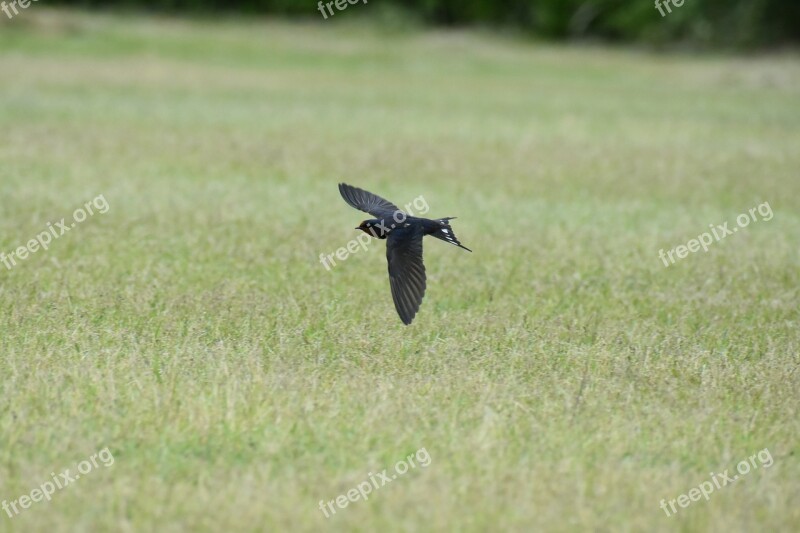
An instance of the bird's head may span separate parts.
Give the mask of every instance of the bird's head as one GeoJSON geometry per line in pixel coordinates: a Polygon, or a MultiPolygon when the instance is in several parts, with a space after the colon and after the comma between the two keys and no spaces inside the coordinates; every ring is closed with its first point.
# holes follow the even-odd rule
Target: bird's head
{"type": "Polygon", "coordinates": [[[371,237],[375,237],[377,239],[385,239],[388,234],[388,230],[384,227],[382,222],[378,219],[373,218],[372,220],[366,220],[359,225],[356,229],[359,229],[371,237]]]}
{"type": "Polygon", "coordinates": [[[381,236],[382,232],[378,226],[379,221],[373,220],[364,220],[359,226],[355,228],[364,232],[373,237],[378,238],[382,238],[381,236]]]}

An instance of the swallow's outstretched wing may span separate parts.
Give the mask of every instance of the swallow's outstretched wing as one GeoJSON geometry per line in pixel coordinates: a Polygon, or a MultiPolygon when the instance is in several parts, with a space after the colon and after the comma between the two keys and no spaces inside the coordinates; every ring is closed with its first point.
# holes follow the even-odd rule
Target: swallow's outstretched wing
{"type": "Polygon", "coordinates": [[[357,209],[368,213],[377,218],[384,218],[393,217],[395,213],[401,210],[396,206],[387,200],[365,190],[343,183],[339,183],[338,187],[341,195],[346,202],[351,206],[357,209]]]}
{"type": "Polygon", "coordinates": [[[392,295],[397,312],[404,324],[409,325],[418,311],[424,296],[426,288],[426,275],[423,260],[423,232],[421,228],[411,226],[396,229],[389,234],[387,241],[387,256],[389,277],[392,295]]]}

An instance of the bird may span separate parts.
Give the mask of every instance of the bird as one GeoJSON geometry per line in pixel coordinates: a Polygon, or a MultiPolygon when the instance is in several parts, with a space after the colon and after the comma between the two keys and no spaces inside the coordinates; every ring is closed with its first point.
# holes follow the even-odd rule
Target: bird
{"type": "Polygon", "coordinates": [[[419,309],[426,290],[426,274],[423,259],[423,236],[429,235],[471,252],[473,251],[462,245],[454,233],[449,221],[457,217],[449,217],[438,219],[430,219],[411,216],[405,213],[394,204],[383,198],[366,190],[343,183],[339,183],[339,192],[347,204],[376,218],[364,220],[356,229],[362,231],[375,238],[386,240],[386,252],[391,293],[396,310],[402,322],[406,325],[411,324],[419,309]]]}

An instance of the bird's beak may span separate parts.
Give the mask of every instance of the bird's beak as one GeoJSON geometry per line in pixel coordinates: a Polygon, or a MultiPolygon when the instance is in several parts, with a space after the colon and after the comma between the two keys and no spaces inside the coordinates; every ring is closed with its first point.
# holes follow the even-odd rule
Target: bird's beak
{"type": "Polygon", "coordinates": [[[362,228],[358,227],[355,227],[354,229],[358,229],[357,230],[362,228]]]}

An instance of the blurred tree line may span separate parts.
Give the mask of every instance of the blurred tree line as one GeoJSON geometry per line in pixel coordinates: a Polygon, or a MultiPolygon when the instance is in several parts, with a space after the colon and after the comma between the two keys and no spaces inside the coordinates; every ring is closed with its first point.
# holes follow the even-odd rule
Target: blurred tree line
{"type": "MultiPolygon", "coordinates": [[[[478,25],[498,27],[512,27],[529,34],[556,39],[576,38],[642,42],[741,47],[767,46],[800,42],[800,0],[684,0],[680,7],[673,5],[674,0],[657,0],[662,4],[669,2],[670,13],[662,6],[665,16],[660,14],[653,0],[367,0],[371,9],[358,9],[359,16],[375,16],[443,25],[478,25]]],[[[106,7],[113,6],[173,12],[231,12],[321,17],[315,0],[56,0],[52,3],[69,4],[88,7],[106,7]]]]}

